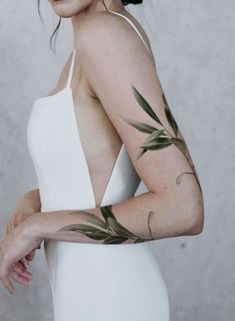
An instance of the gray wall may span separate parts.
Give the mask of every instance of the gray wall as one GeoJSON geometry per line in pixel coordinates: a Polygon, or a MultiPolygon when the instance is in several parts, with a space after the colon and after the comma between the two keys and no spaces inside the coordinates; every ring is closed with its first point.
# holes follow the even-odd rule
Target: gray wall
{"type": "MultiPolygon", "coordinates": [[[[235,20],[234,21],[235,2],[231,0],[222,1],[216,0],[151,0],[146,1],[141,7],[128,6],[129,11],[139,18],[148,34],[155,54],[158,73],[173,113],[190,149],[204,191],[205,205],[205,225],[203,233],[196,236],[171,238],[155,241],[150,245],[154,250],[169,292],[171,308],[171,321],[233,321],[235,313],[235,275],[234,271],[235,255],[234,211],[235,145],[232,129],[235,117],[234,108],[235,20]]],[[[42,13],[45,20],[44,30],[37,15],[36,2],[27,0],[20,4],[12,0],[0,4],[1,17],[0,22],[0,105],[0,165],[1,231],[13,209],[17,198],[26,191],[35,188],[37,184],[33,166],[26,145],[26,125],[33,99],[45,95],[53,88],[61,68],[72,48],[72,35],[70,21],[63,20],[57,44],[58,57],[54,56],[48,47],[48,39],[58,19],[50,9],[47,1],[42,4],[42,13]]],[[[4,287],[0,285],[0,321],[52,321],[52,305],[44,256],[42,251],[37,251],[37,255],[32,263],[33,281],[29,288],[15,283],[16,294],[11,296],[4,287]]],[[[142,185],[140,192],[146,190],[142,185]]]]}

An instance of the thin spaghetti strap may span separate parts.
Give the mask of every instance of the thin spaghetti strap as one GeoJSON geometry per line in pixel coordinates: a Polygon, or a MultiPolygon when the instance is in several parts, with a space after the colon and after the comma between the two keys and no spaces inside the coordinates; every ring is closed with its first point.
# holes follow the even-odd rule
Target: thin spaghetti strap
{"type": "Polygon", "coordinates": [[[71,61],[69,73],[67,81],[66,88],[69,87],[70,87],[72,78],[73,71],[74,67],[75,54],[76,50],[75,52],[75,47],[73,48],[72,59],[71,61]]]}
{"type": "Polygon", "coordinates": [[[128,21],[132,26],[137,33],[140,37],[148,50],[150,51],[150,49],[143,38],[139,31],[133,22],[128,18],[124,15],[119,13],[118,12],[109,10],[109,12],[116,14],[122,17],[128,21]]]}

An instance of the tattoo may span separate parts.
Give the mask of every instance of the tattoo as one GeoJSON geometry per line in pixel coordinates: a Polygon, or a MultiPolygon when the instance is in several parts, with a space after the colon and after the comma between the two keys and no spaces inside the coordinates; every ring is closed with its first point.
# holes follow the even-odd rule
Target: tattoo
{"type": "MultiPolygon", "coordinates": [[[[200,183],[196,173],[194,164],[190,160],[188,149],[184,140],[178,137],[179,129],[177,124],[171,112],[163,91],[162,96],[164,104],[164,112],[174,134],[173,136],[165,127],[150,105],[134,86],[132,86],[133,93],[138,103],[149,116],[156,121],[158,127],[154,127],[148,124],[134,121],[121,116],[125,121],[138,130],[147,134],[149,134],[147,138],[140,147],[140,151],[137,156],[137,160],[145,153],[150,150],[158,150],[166,148],[173,144],[186,158],[193,172],[188,172],[186,171],[177,176],[176,180],[176,184],[179,185],[184,174],[194,175],[201,191],[202,191],[200,183]]],[[[91,213],[80,210],[76,210],[69,213],[70,214],[80,214],[80,218],[83,218],[87,223],[91,223],[93,225],[83,224],[75,224],[67,225],[57,231],[73,231],[81,233],[92,239],[101,241],[104,244],[121,244],[130,239],[133,243],[137,243],[154,240],[150,226],[150,218],[155,213],[151,210],[148,215],[147,220],[147,225],[150,237],[151,238],[142,238],[128,230],[118,222],[112,210],[112,205],[101,207],[100,208],[104,221],[91,213]]]]}
{"type": "Polygon", "coordinates": [[[100,207],[101,212],[104,220],[100,219],[95,215],[91,213],[84,211],[80,210],[76,210],[69,213],[70,214],[81,214],[82,218],[87,222],[93,225],[81,224],[74,224],[66,225],[57,231],[73,231],[81,233],[90,238],[96,240],[100,240],[104,244],[120,244],[130,239],[133,243],[137,243],[154,240],[151,231],[149,224],[150,216],[154,213],[151,210],[148,215],[148,227],[150,235],[150,239],[142,238],[128,230],[122,225],[118,222],[112,210],[112,205],[100,207]]]}
{"type": "Polygon", "coordinates": [[[194,163],[190,162],[188,149],[184,140],[178,137],[179,129],[177,124],[171,112],[164,93],[163,91],[162,96],[164,104],[164,109],[165,115],[175,135],[173,135],[165,128],[163,124],[150,105],[146,100],[135,87],[131,85],[134,96],[140,106],[150,117],[156,121],[158,127],[154,127],[145,123],[141,123],[130,120],[122,116],[119,116],[122,118],[133,127],[142,132],[149,134],[148,138],[144,142],[140,147],[140,151],[137,156],[138,160],[143,154],[149,150],[158,150],[166,148],[171,145],[175,145],[179,150],[184,155],[188,162],[193,172],[184,172],[179,175],[176,179],[176,183],[178,186],[181,182],[183,174],[193,174],[198,184],[201,191],[202,191],[200,183],[196,173],[194,163]],[[160,124],[160,128],[158,128],[160,124]]]}

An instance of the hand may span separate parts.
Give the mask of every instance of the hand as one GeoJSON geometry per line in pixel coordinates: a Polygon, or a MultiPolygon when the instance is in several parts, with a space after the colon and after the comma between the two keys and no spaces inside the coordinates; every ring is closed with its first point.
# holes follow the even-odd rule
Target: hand
{"type": "MultiPolygon", "coordinates": [[[[5,238],[7,234],[13,231],[20,223],[24,221],[28,218],[34,214],[35,213],[27,213],[20,211],[15,211],[13,215],[11,216],[9,221],[5,228],[3,238],[5,238]]],[[[27,269],[28,263],[28,261],[33,261],[34,258],[36,253],[36,249],[40,249],[41,247],[40,243],[37,248],[32,250],[26,257],[22,259],[22,263],[27,269]]]]}
{"type": "Polygon", "coordinates": [[[39,238],[35,235],[34,228],[34,220],[30,217],[5,236],[5,238],[0,241],[0,256],[1,260],[0,271],[0,279],[11,294],[15,293],[15,290],[10,280],[9,276],[11,276],[16,280],[24,283],[25,279],[22,275],[21,271],[28,272],[28,278],[30,278],[30,273],[27,271],[25,271],[20,261],[29,254],[32,250],[36,249],[43,240],[39,238]]]}
{"type": "MultiPolygon", "coordinates": [[[[3,239],[9,233],[17,226],[31,216],[36,213],[40,211],[41,204],[40,202],[40,198],[38,189],[36,189],[26,193],[19,199],[12,215],[11,215],[5,228],[3,239]]],[[[28,266],[28,261],[32,261],[34,258],[36,253],[36,249],[41,249],[40,248],[40,244],[38,247],[30,252],[26,257],[21,260],[21,262],[25,267],[26,269],[28,266]]]]}

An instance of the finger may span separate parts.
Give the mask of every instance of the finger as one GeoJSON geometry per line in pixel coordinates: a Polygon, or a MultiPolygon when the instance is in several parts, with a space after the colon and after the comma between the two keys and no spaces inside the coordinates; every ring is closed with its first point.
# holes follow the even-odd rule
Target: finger
{"type": "Polygon", "coordinates": [[[25,259],[27,258],[24,258],[20,260],[19,259],[18,263],[21,264],[22,268],[23,266],[24,271],[28,271],[30,266],[27,260],[25,259]]]}
{"type": "Polygon", "coordinates": [[[24,265],[23,265],[20,261],[16,263],[15,267],[14,267],[16,271],[23,275],[25,277],[31,279],[32,277],[32,273],[27,269],[26,269],[24,265]]]}
{"type": "Polygon", "coordinates": [[[36,250],[32,250],[29,254],[27,254],[25,258],[29,261],[32,261],[34,259],[36,252],[36,250]]]}
{"type": "Polygon", "coordinates": [[[8,275],[10,275],[9,274],[13,268],[15,264],[15,262],[11,262],[10,258],[9,258],[5,256],[2,262],[1,263],[0,279],[1,279],[4,286],[10,293],[11,294],[13,294],[15,291],[15,289],[8,275]]]}
{"type": "Polygon", "coordinates": [[[25,270],[28,270],[30,266],[30,264],[27,260],[25,256],[24,258],[23,258],[20,260],[19,261],[20,265],[21,263],[23,267],[25,270]]]}
{"type": "Polygon", "coordinates": [[[24,276],[19,273],[18,273],[15,269],[10,272],[10,277],[16,281],[18,283],[23,285],[27,285],[31,283],[30,282],[33,280],[25,278],[24,276]]]}
{"type": "Polygon", "coordinates": [[[32,281],[32,277],[33,278],[31,273],[27,271],[23,271],[22,273],[22,270],[19,265],[16,265],[10,273],[10,275],[13,279],[19,283],[24,284],[28,284],[32,281]]]}

